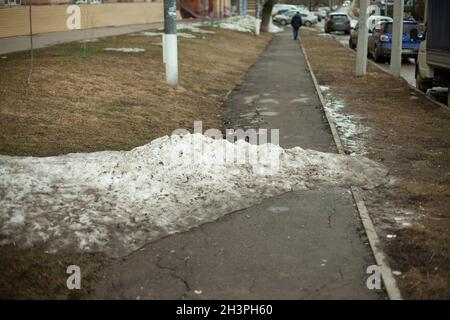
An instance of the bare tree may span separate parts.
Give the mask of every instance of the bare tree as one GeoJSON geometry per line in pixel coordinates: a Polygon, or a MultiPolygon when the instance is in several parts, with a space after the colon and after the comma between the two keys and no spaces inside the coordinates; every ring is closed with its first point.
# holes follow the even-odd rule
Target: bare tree
{"type": "Polygon", "coordinates": [[[261,30],[263,32],[268,32],[269,30],[269,26],[271,19],[272,10],[276,0],[265,0],[263,7],[262,13],[261,30]]]}

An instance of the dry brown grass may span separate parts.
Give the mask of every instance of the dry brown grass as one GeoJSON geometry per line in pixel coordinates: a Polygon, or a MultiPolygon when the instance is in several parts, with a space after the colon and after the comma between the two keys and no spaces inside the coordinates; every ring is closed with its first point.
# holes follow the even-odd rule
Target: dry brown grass
{"type": "Polygon", "coordinates": [[[174,89],[165,84],[161,47],[154,44],[161,41],[159,37],[132,36],[127,35],[107,38],[99,42],[87,43],[91,53],[86,59],[80,55],[81,43],[70,43],[36,51],[36,58],[33,81],[30,86],[25,84],[28,67],[28,53],[9,54],[6,59],[0,59],[0,154],[46,156],[74,152],[84,152],[111,149],[129,149],[147,143],[157,137],[168,134],[177,128],[192,128],[194,120],[203,120],[205,127],[221,127],[222,110],[217,105],[221,97],[238,83],[270,39],[270,34],[257,38],[247,34],[214,29],[218,33],[194,39],[179,39],[181,89],[174,89]],[[101,51],[106,47],[137,47],[147,49],[144,53],[122,53],[101,51]]]}
{"type": "Polygon", "coordinates": [[[403,272],[403,276],[398,278],[403,293],[406,298],[450,298],[450,122],[450,110],[438,107],[410,88],[404,80],[392,77],[369,64],[368,73],[364,78],[354,76],[355,62],[355,54],[343,47],[335,40],[312,33],[303,33],[303,42],[312,66],[320,84],[330,85],[332,94],[345,103],[344,113],[359,116],[370,129],[366,144],[369,157],[386,165],[392,175],[397,179],[394,185],[379,188],[365,195],[366,203],[382,238],[388,232],[397,233],[397,239],[383,242],[384,246],[391,260],[392,267],[403,272]],[[420,224],[401,229],[395,222],[396,210],[410,210],[417,213],[420,224]]]}
{"type": "MultiPolygon", "coordinates": [[[[177,128],[192,129],[194,120],[203,120],[205,130],[209,127],[222,128],[222,108],[219,103],[226,93],[241,81],[247,70],[256,60],[272,37],[268,33],[256,38],[250,34],[214,29],[216,34],[194,39],[180,39],[179,44],[181,86],[175,89],[165,84],[161,47],[156,45],[161,39],[141,36],[124,36],[108,38],[88,44],[91,54],[85,58],[80,55],[81,43],[71,43],[37,50],[33,81],[30,86],[25,84],[28,71],[28,53],[9,54],[6,59],[0,59],[0,154],[45,156],[76,152],[86,152],[104,150],[126,150],[147,143],[153,139],[170,133],[177,128]],[[146,48],[147,52],[134,54],[101,51],[107,47],[135,47],[146,48]]],[[[29,298],[86,298],[91,290],[89,284],[106,261],[102,255],[95,255],[65,252],[54,254],[46,254],[44,246],[22,249],[12,246],[0,246],[0,298],[16,299],[29,298]],[[66,267],[72,264],[80,265],[82,274],[82,291],[69,291],[66,287],[66,267]]]]}

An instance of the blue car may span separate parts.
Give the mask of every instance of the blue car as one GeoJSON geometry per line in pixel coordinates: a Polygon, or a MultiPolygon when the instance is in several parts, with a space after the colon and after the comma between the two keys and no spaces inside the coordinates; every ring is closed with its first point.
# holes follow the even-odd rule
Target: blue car
{"type": "MultiPolygon", "coordinates": [[[[368,42],[368,54],[374,57],[375,62],[380,62],[390,58],[392,45],[392,37],[393,23],[391,22],[384,21],[376,24],[376,25],[369,37],[368,42]]],[[[403,21],[403,33],[402,56],[403,59],[413,58],[416,59],[418,54],[422,35],[418,30],[418,24],[414,21],[403,21]]]]}

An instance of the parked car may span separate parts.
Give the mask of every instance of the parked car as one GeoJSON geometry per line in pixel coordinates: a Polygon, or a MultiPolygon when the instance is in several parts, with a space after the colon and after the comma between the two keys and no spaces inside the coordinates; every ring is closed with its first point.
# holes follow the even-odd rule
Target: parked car
{"type": "MultiPolygon", "coordinates": [[[[385,21],[388,22],[392,22],[393,20],[392,18],[385,16],[370,16],[367,21],[368,33],[370,34],[372,33],[374,28],[377,23],[385,21]]],[[[349,47],[353,49],[357,48],[358,37],[359,27],[359,23],[357,22],[355,26],[351,28],[351,32],[349,40],[349,47]]]]}
{"type": "Polygon", "coordinates": [[[350,34],[350,20],[346,13],[334,12],[329,15],[327,20],[325,23],[324,31],[327,33],[338,31],[344,32],[346,34],[350,34]]]}
{"type": "MultiPolygon", "coordinates": [[[[378,62],[390,58],[391,53],[393,22],[384,21],[376,24],[376,25],[369,37],[368,42],[368,54],[373,56],[374,60],[378,62]]],[[[402,56],[403,59],[412,58],[417,59],[421,40],[421,35],[418,29],[418,24],[414,21],[403,21],[403,33],[402,56]]]]}
{"type": "Polygon", "coordinates": [[[272,18],[273,18],[278,15],[284,14],[286,12],[291,11],[291,9],[282,9],[280,10],[279,10],[275,12],[272,14],[272,18]]]}
{"type": "Polygon", "coordinates": [[[324,6],[325,7],[320,7],[319,6],[318,11],[323,11],[327,14],[324,16],[327,16],[331,11],[330,7],[324,6]]]}
{"type": "Polygon", "coordinates": [[[325,19],[326,18],[327,14],[325,11],[316,11],[311,13],[314,14],[317,18],[319,23],[320,21],[321,23],[322,19],[325,19]]]}
{"type": "Polygon", "coordinates": [[[310,27],[313,25],[317,24],[318,20],[318,18],[314,15],[309,12],[305,11],[304,12],[300,12],[300,13],[302,20],[302,25],[307,26],[305,27],[310,27]]]}
{"type": "Polygon", "coordinates": [[[317,23],[318,19],[314,15],[299,11],[299,10],[291,10],[293,11],[288,11],[281,14],[275,15],[273,18],[273,22],[282,25],[286,25],[290,24],[293,16],[298,12],[300,12],[300,13],[302,20],[302,25],[309,27],[317,23]]]}
{"type": "Polygon", "coordinates": [[[277,13],[282,10],[285,12],[291,10],[298,10],[297,6],[296,5],[284,4],[274,4],[272,10],[272,15],[276,14],[277,13]]]}

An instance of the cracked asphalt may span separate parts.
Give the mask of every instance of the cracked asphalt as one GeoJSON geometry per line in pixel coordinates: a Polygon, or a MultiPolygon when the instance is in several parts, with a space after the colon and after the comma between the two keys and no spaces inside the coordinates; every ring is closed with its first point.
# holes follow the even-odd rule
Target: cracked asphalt
{"type": "MultiPolygon", "coordinates": [[[[367,267],[375,263],[363,229],[350,190],[343,188],[328,188],[287,193],[264,201],[258,205],[236,212],[186,232],[169,236],[147,245],[107,267],[95,288],[92,298],[125,299],[382,299],[386,297],[384,292],[366,289],[367,267]]],[[[257,128],[280,129],[280,144],[284,147],[300,146],[321,151],[336,152],[330,131],[298,43],[292,40],[288,31],[276,35],[258,61],[249,71],[242,84],[229,95],[227,102],[226,128],[257,128]]]]}

